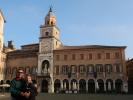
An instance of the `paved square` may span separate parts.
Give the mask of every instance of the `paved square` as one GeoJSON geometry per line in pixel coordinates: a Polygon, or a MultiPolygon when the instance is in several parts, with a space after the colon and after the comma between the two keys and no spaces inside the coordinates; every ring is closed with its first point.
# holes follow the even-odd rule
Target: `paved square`
{"type": "MultiPolygon", "coordinates": [[[[41,93],[37,96],[37,100],[133,100],[133,95],[123,95],[119,94],[118,96],[118,94],[116,95],[112,94],[114,95],[104,94],[45,94],[41,93]]],[[[2,96],[0,93],[0,100],[10,100],[10,94],[5,94],[5,96],[2,96]]]]}

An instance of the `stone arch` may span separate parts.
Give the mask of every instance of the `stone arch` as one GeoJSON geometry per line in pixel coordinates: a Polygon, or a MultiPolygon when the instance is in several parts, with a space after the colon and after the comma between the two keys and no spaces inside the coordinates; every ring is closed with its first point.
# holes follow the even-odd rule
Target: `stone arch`
{"type": "Polygon", "coordinates": [[[79,92],[81,93],[85,93],[86,91],[86,80],[82,79],[80,79],[79,82],[79,92]]]}
{"type": "Polygon", "coordinates": [[[48,85],[49,85],[47,80],[45,79],[43,80],[42,81],[42,90],[41,91],[45,93],[48,93],[48,85]]]}
{"type": "Polygon", "coordinates": [[[63,89],[65,90],[69,90],[69,81],[66,79],[64,79],[63,82],[63,89]]]}
{"type": "Polygon", "coordinates": [[[95,81],[93,79],[89,79],[88,82],[88,93],[95,93],[95,81]]]}
{"type": "Polygon", "coordinates": [[[9,84],[10,86],[10,80],[6,80],[6,84],[9,84]]]}
{"type": "Polygon", "coordinates": [[[111,79],[107,79],[106,82],[106,91],[109,92],[113,92],[113,80],[111,79]]]}
{"type": "Polygon", "coordinates": [[[104,81],[102,79],[98,79],[97,81],[98,83],[97,92],[99,93],[103,93],[104,91],[104,81]]]}
{"type": "Polygon", "coordinates": [[[56,79],[54,82],[54,92],[58,93],[59,92],[60,92],[61,87],[61,83],[59,79],[56,79]]]}
{"type": "MultiPolygon", "coordinates": [[[[10,91],[10,87],[6,87],[5,90],[5,91],[9,92],[10,91]]],[[[10,80],[6,80],[6,84],[10,85],[10,80]]]]}
{"type": "Polygon", "coordinates": [[[121,79],[116,79],[115,82],[115,89],[117,93],[121,93],[122,91],[122,87],[123,83],[121,79]]]}
{"type": "Polygon", "coordinates": [[[4,84],[4,80],[1,80],[0,83],[1,85],[4,84]]]}
{"type": "Polygon", "coordinates": [[[77,90],[77,80],[76,79],[72,79],[71,82],[71,90],[77,90]]]}

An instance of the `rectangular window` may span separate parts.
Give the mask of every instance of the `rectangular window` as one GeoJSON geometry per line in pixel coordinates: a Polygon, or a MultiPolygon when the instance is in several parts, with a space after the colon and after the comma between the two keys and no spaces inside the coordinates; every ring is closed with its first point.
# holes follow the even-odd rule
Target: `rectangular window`
{"type": "Polygon", "coordinates": [[[30,70],[30,68],[28,67],[26,67],[26,74],[29,74],[30,70]]]}
{"type": "Polygon", "coordinates": [[[120,56],[119,52],[117,52],[116,51],[115,56],[116,59],[120,58],[120,56]]]}
{"type": "Polygon", "coordinates": [[[85,72],[85,66],[84,65],[80,65],[79,67],[80,71],[78,72],[83,73],[85,72]]]}
{"type": "Polygon", "coordinates": [[[110,53],[106,53],[106,59],[110,59],[110,53]]]}
{"type": "Polygon", "coordinates": [[[90,52],[89,56],[89,60],[92,60],[92,54],[90,52]]]}
{"type": "Polygon", "coordinates": [[[122,72],[121,69],[122,71],[120,64],[116,64],[115,66],[116,72],[119,72],[117,73],[122,72]]]}
{"type": "Polygon", "coordinates": [[[97,55],[97,59],[101,59],[101,54],[99,52],[97,55]]]}
{"type": "Polygon", "coordinates": [[[71,67],[71,73],[74,74],[76,73],[76,67],[77,66],[73,65],[71,67]]]}
{"type": "Polygon", "coordinates": [[[96,68],[97,72],[103,72],[103,65],[102,64],[98,64],[97,66],[96,64],[96,68]]]}
{"type": "Polygon", "coordinates": [[[111,64],[107,64],[105,68],[106,68],[106,72],[108,73],[112,72],[112,65],[111,64]]]}
{"type": "Polygon", "coordinates": [[[84,60],[84,54],[80,54],[80,59],[83,60],[84,60]]]}
{"type": "Polygon", "coordinates": [[[57,66],[59,65],[55,66],[56,70],[56,75],[59,75],[59,66],[57,66]]]}
{"type": "Polygon", "coordinates": [[[76,55],[74,54],[72,54],[72,60],[75,60],[76,59],[76,55]]]}
{"type": "Polygon", "coordinates": [[[62,73],[65,75],[69,74],[68,73],[68,66],[67,65],[63,65],[62,68],[62,73]]]}
{"type": "Polygon", "coordinates": [[[93,73],[94,69],[93,70],[93,66],[88,66],[88,73],[93,73]]]}
{"type": "Polygon", "coordinates": [[[65,55],[64,56],[64,60],[67,60],[67,57],[69,56],[65,55]]]}
{"type": "Polygon", "coordinates": [[[56,55],[56,60],[59,61],[60,60],[60,56],[58,55],[56,55]]]}

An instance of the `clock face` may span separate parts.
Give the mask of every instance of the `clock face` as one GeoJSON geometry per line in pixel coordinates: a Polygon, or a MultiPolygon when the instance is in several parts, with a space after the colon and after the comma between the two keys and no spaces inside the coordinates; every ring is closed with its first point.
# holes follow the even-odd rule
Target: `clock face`
{"type": "Polygon", "coordinates": [[[47,42],[45,42],[44,45],[44,50],[47,51],[48,51],[49,47],[50,49],[49,45],[51,45],[47,42]]]}
{"type": "Polygon", "coordinates": [[[49,51],[51,48],[51,44],[49,40],[43,40],[45,41],[41,41],[41,50],[42,52],[49,51]]]}

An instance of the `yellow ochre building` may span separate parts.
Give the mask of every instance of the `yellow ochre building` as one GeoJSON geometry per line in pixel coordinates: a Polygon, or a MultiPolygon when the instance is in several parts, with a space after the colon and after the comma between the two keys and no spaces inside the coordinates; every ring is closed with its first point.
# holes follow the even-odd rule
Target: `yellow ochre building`
{"type": "MultiPolygon", "coordinates": [[[[16,70],[20,68],[24,70],[26,74],[31,73],[34,79],[33,82],[37,82],[40,92],[51,93],[57,93],[61,92],[68,93],[93,93],[98,92],[96,93],[115,92],[119,93],[123,92],[127,92],[127,78],[126,74],[125,55],[125,50],[126,46],[115,46],[93,45],[71,46],[62,45],[64,44],[60,41],[60,31],[57,25],[56,24],[56,17],[53,12],[51,8],[50,8],[45,18],[44,22],[40,27],[39,43],[22,45],[20,49],[15,49],[11,41],[8,42],[8,46],[3,48],[5,49],[3,51],[6,55],[5,66],[5,77],[4,81],[9,82],[14,76],[15,78],[16,70]]],[[[1,43],[3,43],[3,27],[1,27],[0,34],[1,43]]],[[[2,20],[2,25],[4,24],[3,17],[0,17],[2,20]]],[[[2,67],[0,65],[1,69],[2,71],[2,67]]],[[[0,64],[2,64],[1,61],[0,64]]],[[[2,52],[0,53],[3,54],[2,52]]]]}

